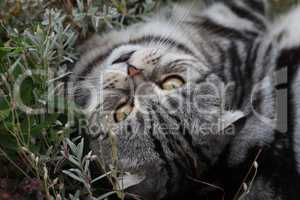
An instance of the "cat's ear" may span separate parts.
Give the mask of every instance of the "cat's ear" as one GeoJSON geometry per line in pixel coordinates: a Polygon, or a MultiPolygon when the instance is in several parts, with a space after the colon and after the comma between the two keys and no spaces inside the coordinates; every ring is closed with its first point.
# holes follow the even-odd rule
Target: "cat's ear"
{"type": "Polygon", "coordinates": [[[221,126],[219,127],[219,131],[223,131],[227,128],[232,125],[239,120],[245,117],[247,115],[241,111],[225,111],[223,115],[221,117],[221,126]]]}

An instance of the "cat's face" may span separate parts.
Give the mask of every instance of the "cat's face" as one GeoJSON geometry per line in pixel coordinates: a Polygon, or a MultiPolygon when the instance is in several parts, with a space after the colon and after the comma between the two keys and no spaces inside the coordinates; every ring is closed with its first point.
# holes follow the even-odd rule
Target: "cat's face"
{"type": "MultiPolygon", "coordinates": [[[[109,45],[109,41],[99,43],[100,38],[93,39],[89,44],[95,43],[106,44],[106,46],[96,46],[77,64],[85,66],[78,69],[74,78],[77,98],[84,107],[88,120],[88,132],[93,139],[91,146],[94,154],[98,155],[107,167],[113,166],[125,174],[123,183],[125,188],[132,186],[128,190],[151,199],[160,198],[182,186],[178,185],[185,173],[192,174],[196,171],[200,173],[205,170],[206,166],[212,163],[225,144],[225,140],[216,140],[214,136],[220,129],[219,125],[221,112],[221,98],[219,94],[219,80],[210,72],[206,63],[188,45],[180,42],[175,37],[157,36],[150,35],[128,40],[119,44],[109,45]],[[117,150],[117,162],[112,155],[114,145],[117,150]],[[211,147],[212,141],[216,145],[211,147]]],[[[119,37],[123,37],[121,31],[119,37]]]]}

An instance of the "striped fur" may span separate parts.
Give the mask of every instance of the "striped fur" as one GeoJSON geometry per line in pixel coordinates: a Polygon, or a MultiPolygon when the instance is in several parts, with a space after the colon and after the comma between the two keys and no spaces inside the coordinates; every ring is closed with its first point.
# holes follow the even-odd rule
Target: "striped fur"
{"type": "Polygon", "coordinates": [[[189,190],[204,198],[208,198],[219,192],[215,187],[209,187],[202,182],[213,184],[225,190],[225,199],[233,199],[253,161],[258,149],[263,149],[262,156],[258,158],[259,170],[250,192],[244,199],[253,200],[261,199],[294,200],[299,198],[300,184],[300,73],[297,68],[300,64],[300,7],[294,9],[273,23],[267,17],[267,4],[262,0],[232,0],[216,2],[206,6],[199,5],[175,6],[171,9],[165,9],[148,21],[131,26],[125,30],[116,31],[92,38],[82,48],[82,56],[72,72],[73,95],[83,107],[86,114],[91,138],[91,148],[108,166],[114,163],[118,169],[140,178],[142,181],[126,190],[150,200],[179,197],[182,192],[185,198],[189,190]],[[124,99],[134,102],[134,109],[124,121],[117,123],[113,120],[113,114],[117,107],[124,99]],[[159,85],[162,80],[171,75],[181,76],[185,81],[185,85],[171,92],[165,92],[159,85]],[[115,164],[111,156],[111,141],[108,129],[112,131],[117,139],[118,160],[115,164]],[[127,73],[128,65],[142,70],[142,75],[131,79],[127,73]],[[283,111],[288,108],[288,122],[281,118],[279,110],[283,111]],[[220,127],[220,123],[227,124],[220,127]]]}

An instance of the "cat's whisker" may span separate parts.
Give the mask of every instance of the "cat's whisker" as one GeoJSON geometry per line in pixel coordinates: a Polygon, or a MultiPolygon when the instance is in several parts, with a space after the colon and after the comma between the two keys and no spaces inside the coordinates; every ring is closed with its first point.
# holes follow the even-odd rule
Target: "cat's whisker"
{"type": "MultiPolygon", "coordinates": [[[[162,48],[162,46],[166,46],[167,45],[169,41],[168,42],[168,38],[173,36],[175,32],[176,33],[179,29],[182,22],[183,23],[184,21],[188,16],[191,10],[192,10],[192,5],[190,8],[185,11],[182,17],[182,19],[179,19],[178,17],[177,21],[173,27],[172,25],[172,30],[168,33],[164,35],[161,36],[162,40],[161,42],[160,40],[160,44],[158,43],[159,48],[157,49],[162,48]]],[[[171,25],[172,20],[170,17],[170,19],[167,23],[171,25]]],[[[194,4],[196,0],[193,0],[191,4],[194,5],[194,4]]],[[[150,43],[150,45],[154,45],[152,44],[150,43]]]]}

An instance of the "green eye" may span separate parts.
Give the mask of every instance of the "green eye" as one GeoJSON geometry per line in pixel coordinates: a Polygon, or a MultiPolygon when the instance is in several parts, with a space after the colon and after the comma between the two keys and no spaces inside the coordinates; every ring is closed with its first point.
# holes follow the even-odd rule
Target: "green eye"
{"type": "Polygon", "coordinates": [[[129,116],[133,109],[133,106],[131,104],[127,103],[125,104],[124,104],[118,107],[115,112],[114,117],[116,122],[120,122],[123,121],[129,116]]]}
{"type": "Polygon", "coordinates": [[[173,75],[174,76],[170,76],[164,79],[164,81],[162,81],[161,86],[162,89],[170,91],[171,90],[172,90],[182,87],[185,83],[185,82],[181,77],[173,75]]]}

